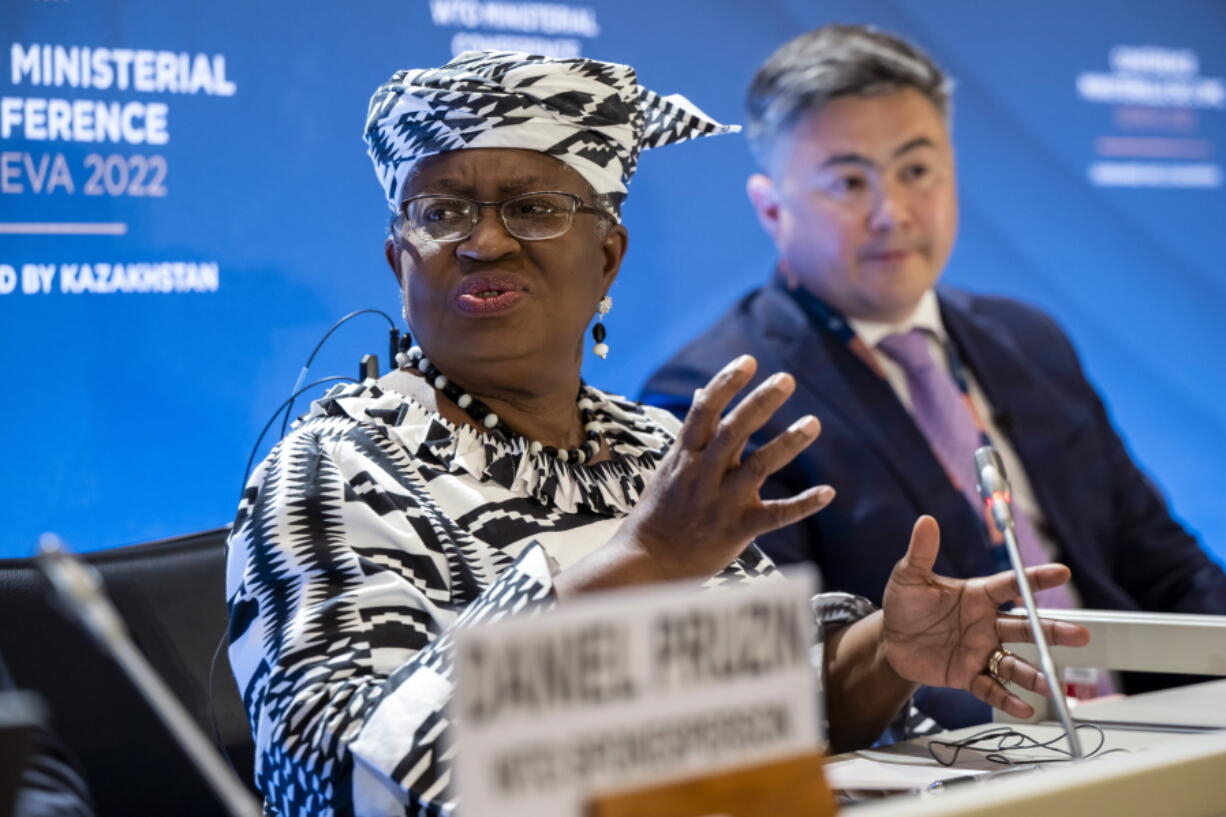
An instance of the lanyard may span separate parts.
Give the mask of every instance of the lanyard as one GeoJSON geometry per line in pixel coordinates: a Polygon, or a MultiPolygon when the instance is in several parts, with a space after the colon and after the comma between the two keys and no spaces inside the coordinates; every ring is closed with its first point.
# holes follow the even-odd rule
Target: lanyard
{"type": "MultiPolygon", "coordinates": [[[[886,380],[885,373],[875,355],[842,314],[800,286],[791,289],[785,283],[785,289],[806,315],[813,326],[829,334],[841,342],[859,359],[882,379],[886,380]]],[[[981,445],[988,446],[992,444],[981,415],[971,398],[967,369],[953,341],[941,343],[948,365],[948,371],[958,388],[964,403],[978,429],[981,445]]],[[[988,540],[994,564],[998,570],[1009,569],[1009,563],[1002,536],[990,520],[986,506],[982,506],[980,516],[983,530],[988,540]]],[[[959,478],[941,463],[952,485],[962,493],[959,478]]]]}

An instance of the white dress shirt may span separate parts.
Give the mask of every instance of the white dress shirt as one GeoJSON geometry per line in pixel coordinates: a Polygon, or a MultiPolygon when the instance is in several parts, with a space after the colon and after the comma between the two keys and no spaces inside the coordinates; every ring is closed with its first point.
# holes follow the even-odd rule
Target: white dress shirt
{"type": "MultiPolygon", "coordinates": [[[[915,328],[924,329],[934,361],[949,373],[949,362],[945,347],[951,341],[943,323],[935,292],[929,288],[920,299],[913,314],[906,320],[894,324],[849,318],[848,323],[869,348],[883,371],[889,384],[910,413],[913,408],[905,371],[901,366],[878,348],[878,343],[889,335],[907,332],[915,328]]],[[[991,405],[968,367],[963,367],[971,401],[982,420],[989,439],[1002,458],[1011,486],[1013,501],[1017,508],[1028,515],[1037,532],[1040,546],[1048,560],[1058,560],[1059,553],[1024,468],[1007,436],[996,425],[991,405]]],[[[1080,606],[1080,597],[1071,583],[1069,588],[1075,603],[1080,606]]]]}

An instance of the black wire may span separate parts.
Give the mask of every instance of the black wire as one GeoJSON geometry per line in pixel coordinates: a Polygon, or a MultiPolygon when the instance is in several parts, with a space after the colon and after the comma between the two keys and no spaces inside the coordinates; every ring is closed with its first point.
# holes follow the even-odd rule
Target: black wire
{"type": "Polygon", "coordinates": [[[296,391],[279,406],[265,425],[251,450],[246,466],[240,492],[240,502],[247,483],[255,457],[264,438],[273,423],[287,404],[291,404],[301,394],[317,386],[330,382],[342,381],[354,383],[359,382],[355,378],[337,375],[322,378],[304,386],[296,391]]]}
{"type": "Polygon", "coordinates": [[[231,768],[242,777],[236,765],[230,755],[222,737],[215,704],[215,679],[216,665],[223,648],[227,641],[228,628],[224,628],[210,661],[208,676],[208,710],[215,744],[231,768]]]}
{"type": "MultiPolygon", "coordinates": [[[[998,727],[978,733],[957,741],[930,740],[927,747],[930,755],[942,766],[954,766],[963,751],[982,752],[986,760],[1010,766],[1020,762],[1028,765],[1069,761],[1075,759],[1070,751],[1054,745],[1067,737],[1063,733],[1047,741],[1039,741],[1010,727],[998,727]],[[1050,758],[1020,758],[1016,760],[1003,753],[1020,749],[1025,750],[1046,750],[1062,756],[1050,758]],[[952,756],[945,760],[937,754],[936,747],[952,750],[952,756]],[[982,749],[974,744],[994,741],[994,745],[982,749]]],[[[1077,731],[1083,728],[1094,730],[1098,737],[1098,745],[1083,756],[1089,758],[1098,755],[1105,744],[1105,734],[1101,728],[1094,724],[1083,723],[1076,726],[1077,731]]],[[[1105,754],[1121,750],[1108,750],[1105,754]]]]}
{"type": "MultiPolygon", "coordinates": [[[[261,431],[248,457],[240,490],[240,501],[247,484],[255,457],[267,433],[283,409],[285,414],[280,436],[284,437],[292,412],[293,404],[300,395],[309,390],[325,383],[341,381],[357,383],[357,379],[340,375],[321,378],[295,390],[273,413],[261,431]]],[[[217,662],[227,640],[228,630],[223,630],[211,659],[208,674],[208,705],[209,717],[215,743],[231,768],[238,772],[223,740],[217,714],[214,688],[217,662]]],[[[304,378],[318,353],[333,333],[351,319],[364,314],[378,314],[387,321],[395,339],[395,322],[387,313],[377,309],[364,309],[351,312],[334,322],[313,348],[299,374],[298,384],[304,378]]]]}
{"type": "MultiPolygon", "coordinates": [[[[342,376],[330,376],[313,382],[299,389],[278,407],[266,423],[251,450],[246,466],[240,490],[240,502],[248,480],[254,459],[266,434],[286,403],[290,403],[305,391],[328,382],[340,381],[357,382],[354,378],[342,376]]],[[[231,767],[237,770],[222,740],[215,705],[214,684],[216,663],[226,639],[226,631],[222,635],[214,652],[209,667],[207,696],[209,716],[213,731],[214,740],[231,767]]]]}
{"type": "MultiPolygon", "coordinates": [[[[333,333],[351,319],[364,314],[378,314],[388,321],[390,329],[396,329],[395,321],[382,310],[369,308],[353,311],[337,320],[320,339],[310,354],[306,362],[300,371],[298,383],[305,378],[305,374],[310,368],[316,356],[333,333]]],[[[289,398],[289,404],[285,406],[285,416],[283,420],[280,435],[284,437],[289,422],[291,418],[294,399],[299,392],[289,398]]]]}
{"type": "MultiPolygon", "coordinates": [[[[221,733],[216,709],[215,692],[215,683],[216,665],[227,638],[227,631],[223,631],[209,664],[207,697],[209,717],[215,743],[233,770],[238,771],[224,743],[221,733]]],[[[359,382],[354,378],[343,376],[329,376],[312,382],[297,390],[277,407],[261,431],[249,454],[240,490],[240,501],[248,480],[254,459],[265,436],[285,406],[289,405],[304,392],[323,384],[336,381],[359,382]]],[[[321,346],[322,341],[312,353],[312,358],[321,346]]],[[[347,318],[359,313],[351,313],[347,318]]]]}

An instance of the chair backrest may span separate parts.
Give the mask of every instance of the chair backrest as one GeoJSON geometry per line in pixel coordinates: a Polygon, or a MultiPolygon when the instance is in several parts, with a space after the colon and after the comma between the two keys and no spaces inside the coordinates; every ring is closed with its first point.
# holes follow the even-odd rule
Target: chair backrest
{"type": "MultiPolygon", "coordinates": [[[[48,703],[53,727],[81,765],[101,814],[119,817],[218,815],[224,810],[125,675],[53,601],[48,585],[30,559],[0,560],[0,650],[19,687],[39,692],[48,703]]],[[[227,624],[224,594],[224,528],[174,539],[87,554],[82,557],[101,572],[108,595],[125,620],[134,641],[207,734],[211,736],[210,698],[223,744],[242,780],[251,785],[253,749],[249,729],[224,648],[217,659],[212,690],[209,686],[209,665],[227,624]]]]}

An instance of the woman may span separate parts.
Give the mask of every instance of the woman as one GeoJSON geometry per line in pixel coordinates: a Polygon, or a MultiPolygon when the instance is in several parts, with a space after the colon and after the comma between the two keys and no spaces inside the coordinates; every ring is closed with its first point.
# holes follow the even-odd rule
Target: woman
{"type": "MultiPolygon", "coordinates": [[[[779,373],[724,413],[755,371],[752,358],[734,360],[699,393],[683,425],[657,410],[614,398],[579,380],[584,329],[606,300],[628,244],[617,210],[640,149],[727,130],[679,98],[662,98],[638,87],[629,67],[483,51],[463,55],[440,69],[399,72],[373,98],[366,134],[377,172],[395,215],[385,254],[401,285],[405,314],[420,343],[401,358],[402,369],[381,380],[330,392],[256,470],[240,508],[230,549],[231,657],[256,733],[258,780],[272,809],[283,814],[452,813],[455,803],[447,739],[452,629],[534,605],[549,606],[600,589],[667,580],[760,581],[774,577],[774,568],[752,543],[755,536],[818,511],[834,497],[823,485],[784,500],[764,501],[757,494],[763,480],[817,438],[819,423],[811,416],[748,455],[746,440],[789,397],[794,381],[779,373]]],[[[958,583],[932,575],[938,535],[932,519],[921,519],[886,592],[884,614],[828,598],[823,609],[830,736],[835,747],[869,742],[904,704],[917,682],[965,688],[1018,716],[1030,711],[1003,683],[1043,689],[1034,669],[1009,655],[987,675],[989,657],[1002,641],[1025,639],[1022,622],[997,622],[996,606],[1018,592],[1007,576],[958,583]]],[[[1066,581],[1068,571],[1053,564],[1031,571],[1042,588],[1066,581]]],[[[1052,634],[1061,644],[1085,641],[1081,628],[1061,624],[1052,634]]]]}

